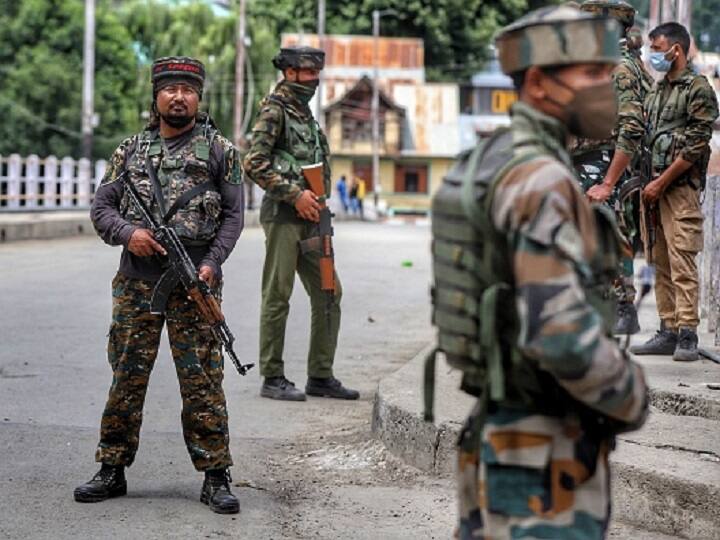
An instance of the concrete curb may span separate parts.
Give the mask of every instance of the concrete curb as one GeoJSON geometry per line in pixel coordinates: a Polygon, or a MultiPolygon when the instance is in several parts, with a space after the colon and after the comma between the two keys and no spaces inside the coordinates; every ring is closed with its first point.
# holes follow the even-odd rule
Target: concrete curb
{"type": "MultiPolygon", "coordinates": [[[[68,237],[86,234],[92,235],[96,234],[89,216],[89,210],[79,211],[23,212],[19,213],[0,213],[0,244],[7,242],[29,240],[44,240],[68,237]]],[[[252,210],[245,213],[245,227],[259,227],[259,211],[252,210]]]]}
{"type": "MultiPolygon", "coordinates": [[[[716,510],[720,497],[720,458],[717,440],[720,400],[696,396],[688,401],[683,393],[668,391],[652,391],[653,412],[646,426],[642,431],[620,435],[617,450],[610,456],[613,467],[613,518],[646,529],[690,539],[720,539],[720,513],[716,510]]],[[[432,347],[428,346],[398,371],[380,382],[374,405],[372,428],[375,435],[393,453],[409,464],[434,475],[449,477],[455,474],[455,445],[462,421],[473,406],[473,398],[459,391],[459,373],[449,371],[443,361],[438,363],[436,377],[436,424],[426,423],[422,417],[421,393],[424,359],[432,347]]],[[[651,382],[654,375],[648,369],[651,382]]]]}
{"type": "MultiPolygon", "coordinates": [[[[13,241],[34,240],[44,240],[88,234],[92,235],[96,233],[89,218],[89,210],[61,210],[42,212],[0,212],[0,244],[13,241]]],[[[258,210],[245,210],[245,227],[260,227],[258,210]]],[[[335,216],[334,221],[359,221],[359,219],[340,213],[335,216]]],[[[365,220],[368,224],[378,221],[374,218],[365,220]]]]}
{"type": "Polygon", "coordinates": [[[53,212],[21,213],[10,213],[0,214],[0,243],[14,241],[40,239],[44,240],[86,234],[95,234],[88,211],[55,211],[53,212]]]}

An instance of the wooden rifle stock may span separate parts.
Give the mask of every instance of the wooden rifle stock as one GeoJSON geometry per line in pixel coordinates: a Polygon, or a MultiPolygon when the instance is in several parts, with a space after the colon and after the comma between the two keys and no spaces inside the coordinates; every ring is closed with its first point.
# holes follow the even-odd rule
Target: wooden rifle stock
{"type": "Polygon", "coordinates": [[[324,167],[322,163],[319,163],[302,167],[303,175],[310,187],[310,189],[316,196],[321,207],[319,228],[320,250],[319,266],[321,281],[321,290],[334,294],[336,289],[334,274],[334,253],[332,243],[332,237],[331,214],[326,202],[327,196],[325,189],[324,174],[324,167]]]}

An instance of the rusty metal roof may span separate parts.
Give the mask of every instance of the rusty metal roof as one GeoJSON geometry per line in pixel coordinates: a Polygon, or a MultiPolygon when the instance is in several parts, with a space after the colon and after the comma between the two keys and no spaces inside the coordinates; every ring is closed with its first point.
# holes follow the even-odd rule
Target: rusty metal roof
{"type": "MultiPolygon", "coordinates": [[[[326,67],[347,66],[360,66],[373,67],[373,37],[362,35],[325,35],[322,48],[317,34],[282,34],[280,44],[284,47],[301,44],[325,49],[326,55],[326,67]]],[[[379,68],[412,69],[424,68],[424,40],[417,38],[379,37],[378,42],[379,68]]]]}

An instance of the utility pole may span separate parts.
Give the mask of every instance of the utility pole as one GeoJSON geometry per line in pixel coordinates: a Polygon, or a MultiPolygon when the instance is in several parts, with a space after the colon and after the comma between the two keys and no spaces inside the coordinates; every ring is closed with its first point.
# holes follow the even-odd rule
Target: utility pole
{"type": "Polygon", "coordinates": [[[687,29],[689,33],[691,33],[692,15],[692,0],[677,0],[677,6],[676,10],[678,22],[683,25],[687,29]]]}
{"type": "Polygon", "coordinates": [[[373,10],[372,15],[373,39],[373,79],[371,108],[372,126],[372,167],[373,195],[375,208],[377,209],[379,196],[381,191],[379,167],[379,145],[380,141],[379,128],[379,45],[380,17],[384,15],[394,15],[398,13],[392,9],[381,10],[373,10]]]}
{"type": "MultiPolygon", "coordinates": [[[[246,145],[245,140],[245,135],[243,127],[244,123],[245,79],[246,45],[246,0],[239,0],[238,6],[239,10],[236,43],[235,90],[233,128],[233,141],[236,148],[241,151],[241,155],[244,155],[246,145]]],[[[254,184],[247,181],[246,196],[245,203],[248,210],[254,208],[254,184]]]]}
{"type": "Polygon", "coordinates": [[[236,45],[235,84],[234,116],[233,129],[234,143],[239,149],[244,141],[243,124],[244,101],[245,55],[246,27],[246,0],[239,0],[239,8],[237,32],[236,45]]]}
{"type": "MultiPolygon", "coordinates": [[[[325,120],[322,107],[324,82],[325,77],[322,69],[319,76],[319,83],[316,95],[315,117],[323,130],[325,126],[325,120]]],[[[318,0],[318,12],[317,31],[319,42],[319,48],[325,50],[324,44],[325,40],[325,21],[326,17],[325,0],[318,0]]]]}
{"type": "Polygon", "coordinates": [[[662,23],[671,21],[675,19],[675,7],[676,0],[662,0],[662,10],[661,21],[662,23]]]}
{"type": "Polygon", "coordinates": [[[648,23],[649,24],[648,31],[650,31],[659,25],[661,20],[660,11],[660,0],[650,0],[649,20],[648,23]]]}
{"type": "Polygon", "coordinates": [[[93,141],[94,107],[94,82],[95,60],[95,0],[85,0],[85,17],[84,34],[83,57],[83,79],[81,128],[82,134],[82,157],[91,159],[92,155],[93,141]]]}
{"type": "Polygon", "coordinates": [[[373,37],[373,82],[371,107],[372,129],[372,171],[373,191],[374,205],[377,211],[380,189],[379,158],[379,57],[379,34],[380,10],[373,10],[372,15],[373,37]]]}

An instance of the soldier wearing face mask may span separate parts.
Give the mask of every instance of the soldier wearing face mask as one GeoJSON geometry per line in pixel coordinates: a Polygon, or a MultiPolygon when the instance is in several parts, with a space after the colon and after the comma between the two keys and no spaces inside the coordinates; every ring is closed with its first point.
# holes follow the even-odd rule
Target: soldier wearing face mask
{"type": "Polygon", "coordinates": [[[532,11],[503,30],[495,39],[500,63],[519,91],[519,101],[513,105],[511,125],[495,132],[486,142],[461,155],[433,200],[433,319],[438,328],[438,346],[451,366],[463,370],[462,390],[478,397],[458,442],[459,527],[455,537],[463,540],[513,538],[579,538],[599,540],[605,537],[610,512],[609,456],[616,433],[640,427],[647,415],[647,390],[641,369],[612,338],[613,309],[605,294],[619,262],[620,240],[611,210],[601,204],[592,208],[579,187],[567,147],[569,135],[602,139],[610,136],[617,115],[611,74],[619,59],[617,21],[559,5],[532,11]]]}
{"type": "Polygon", "coordinates": [[[628,35],[634,23],[635,9],[624,0],[587,0],[581,4],[580,10],[614,18],[621,26],[621,61],[613,72],[613,83],[618,109],[618,114],[612,136],[604,139],[578,138],[571,145],[571,154],[582,188],[591,202],[608,204],[615,212],[622,232],[628,242],[613,288],[617,303],[616,322],[614,330],[615,334],[633,334],[641,331],[634,303],[636,293],[633,281],[634,273],[632,250],[629,244],[636,235],[636,230],[633,207],[638,205],[637,195],[640,188],[639,177],[634,189],[630,185],[623,187],[640,164],[638,157],[644,136],[643,101],[652,86],[652,81],[637,53],[638,47],[637,38],[628,35]]]}
{"type": "Polygon", "coordinates": [[[656,206],[658,213],[653,251],[657,274],[656,295],[661,328],[648,342],[630,349],[636,354],[671,355],[675,361],[692,361],[698,359],[696,328],[699,322],[698,305],[699,288],[696,256],[703,246],[703,217],[700,204],[700,192],[704,189],[710,152],[709,144],[713,131],[712,126],[718,115],[718,105],[715,93],[707,79],[693,71],[687,59],[690,43],[689,33],[681,24],[671,22],[660,25],[650,32],[651,47],[650,62],[654,69],[665,74],[644,101],[647,126],[646,140],[652,156],[652,181],[643,189],[643,204],[656,206]]]}
{"type": "Polygon", "coordinates": [[[252,144],[243,161],[245,174],[265,191],[260,212],[260,220],[266,236],[266,256],[263,270],[260,333],[260,370],[264,380],[260,395],[273,399],[303,401],[307,396],[285,377],[283,356],[285,330],[296,271],[310,297],[312,314],[310,346],[308,357],[308,379],[305,389],[308,395],[345,399],[358,399],[359,393],[343,386],[333,375],[333,365],[340,322],[341,283],[335,274],[336,293],[330,311],[330,324],[325,320],[326,297],[321,287],[317,253],[301,253],[299,242],[313,236],[321,207],[302,174],[301,166],[323,163],[326,194],[331,192],[331,175],[327,140],[308,106],[318,86],[320,70],[324,67],[325,51],[310,47],[285,47],[273,58],[273,65],[283,72],[283,78],[261,104],[259,114],[253,129],[252,144]]]}

